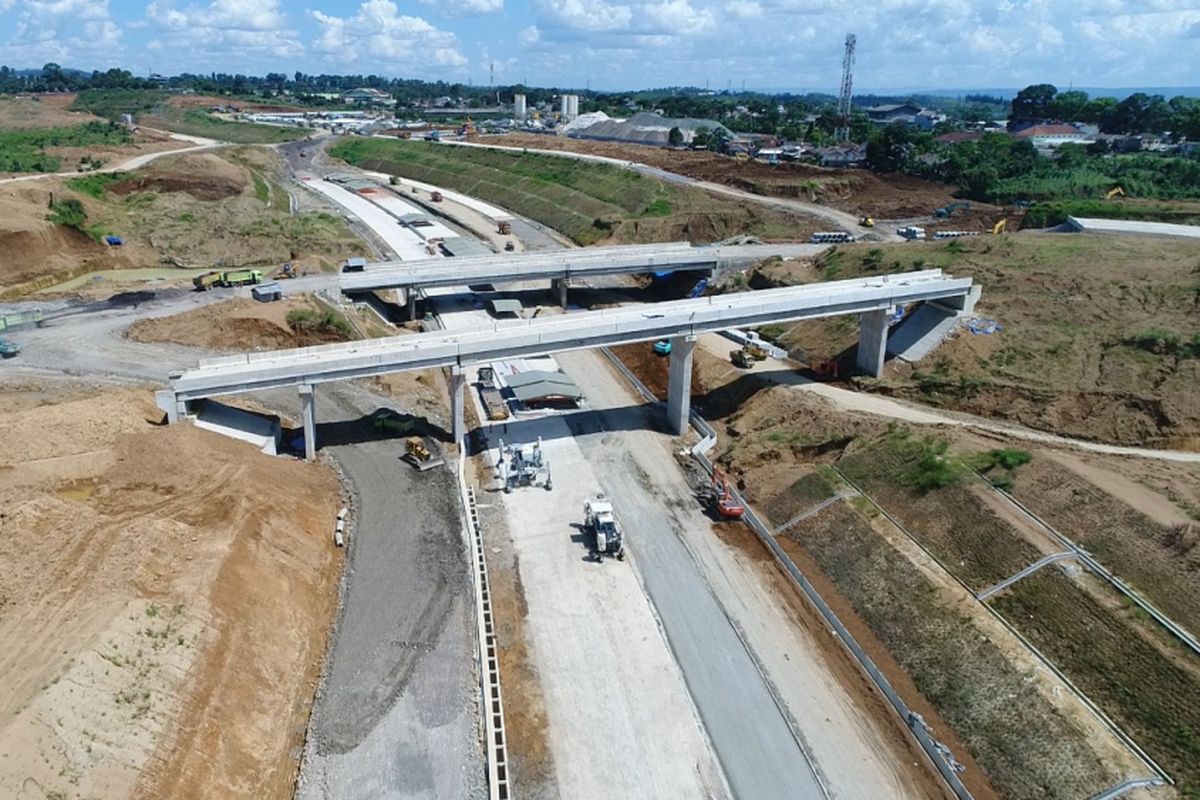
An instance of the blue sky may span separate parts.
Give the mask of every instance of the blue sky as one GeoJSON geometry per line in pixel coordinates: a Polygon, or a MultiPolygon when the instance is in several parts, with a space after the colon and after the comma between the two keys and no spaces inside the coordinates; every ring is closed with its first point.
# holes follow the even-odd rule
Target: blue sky
{"type": "Polygon", "coordinates": [[[839,80],[843,34],[853,30],[860,40],[855,86],[863,91],[902,88],[1018,87],[1034,82],[1115,87],[1200,85],[1200,0],[875,0],[871,4],[828,0],[369,0],[342,3],[319,0],[0,0],[0,64],[34,68],[48,61],[83,69],[121,66],[137,73],[302,71],[377,74],[486,83],[493,61],[497,85],[525,81],[530,84],[619,89],[683,84],[805,90],[835,89],[839,80]]]}

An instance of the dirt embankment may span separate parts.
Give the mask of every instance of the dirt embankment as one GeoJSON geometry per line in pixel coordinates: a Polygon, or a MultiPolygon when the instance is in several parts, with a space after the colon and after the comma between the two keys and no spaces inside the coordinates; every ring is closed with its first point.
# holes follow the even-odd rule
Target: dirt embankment
{"type": "Polygon", "coordinates": [[[206,201],[217,201],[240,195],[249,184],[248,177],[243,169],[216,155],[207,153],[198,153],[174,159],[168,164],[160,166],[153,165],[130,178],[108,185],[107,191],[121,198],[135,192],[154,192],[159,193],[182,192],[197,200],[206,201]]]}
{"type": "Polygon", "coordinates": [[[865,170],[834,169],[796,163],[772,165],[753,161],[743,162],[722,155],[701,151],[680,151],[635,144],[579,140],[531,134],[510,134],[502,137],[475,137],[481,143],[586,153],[645,164],[700,180],[726,185],[764,196],[791,198],[820,203],[851,213],[889,219],[925,217],[954,200],[952,187],[904,175],[878,175],[865,170]]]}
{"type": "Polygon", "coordinates": [[[169,317],[142,319],[131,325],[127,332],[128,338],[142,342],[172,343],[218,350],[242,351],[269,350],[306,346],[335,341],[344,341],[347,337],[335,330],[294,328],[288,321],[289,312],[304,311],[319,315],[324,310],[307,296],[266,303],[244,298],[234,298],[169,317]]]}
{"type": "Polygon", "coordinates": [[[186,425],[158,427],[160,416],[147,389],[81,390],[71,384],[0,388],[5,407],[15,409],[0,421],[0,563],[0,639],[8,644],[0,654],[0,753],[0,795],[8,797],[291,797],[296,760],[335,609],[340,556],[329,540],[329,528],[341,502],[340,487],[328,469],[261,455],[248,445],[186,425]]]}

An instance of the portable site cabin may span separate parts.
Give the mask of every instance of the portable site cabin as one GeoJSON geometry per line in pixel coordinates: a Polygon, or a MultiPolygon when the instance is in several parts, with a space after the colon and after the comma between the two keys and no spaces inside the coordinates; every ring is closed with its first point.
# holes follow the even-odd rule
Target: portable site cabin
{"type": "Polygon", "coordinates": [[[283,294],[282,289],[279,283],[273,282],[272,283],[262,284],[253,287],[251,291],[253,298],[260,302],[270,302],[282,299],[283,294]]]}

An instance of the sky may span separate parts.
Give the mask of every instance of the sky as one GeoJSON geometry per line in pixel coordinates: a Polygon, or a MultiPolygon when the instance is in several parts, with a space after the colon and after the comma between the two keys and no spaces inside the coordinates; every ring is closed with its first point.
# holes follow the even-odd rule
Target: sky
{"type": "Polygon", "coordinates": [[[836,91],[840,81],[842,48],[846,32],[858,36],[855,91],[1024,86],[1036,82],[1107,87],[1200,85],[1200,0],[875,0],[869,3],[825,0],[347,0],[0,0],[0,63],[20,69],[51,63],[87,70],[119,66],[137,74],[294,72],[384,75],[488,84],[493,63],[495,83],[616,90],[684,85],[797,91],[836,91]]]}

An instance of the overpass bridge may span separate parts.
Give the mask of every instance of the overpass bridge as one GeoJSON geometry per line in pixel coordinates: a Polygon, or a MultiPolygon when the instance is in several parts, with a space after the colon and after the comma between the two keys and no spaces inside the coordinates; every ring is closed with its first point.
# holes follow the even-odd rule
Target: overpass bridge
{"type": "MultiPolygon", "coordinates": [[[[693,247],[686,242],[664,244],[599,247],[508,255],[504,254],[380,262],[370,264],[361,272],[342,273],[338,282],[343,294],[384,289],[403,289],[410,298],[423,289],[469,284],[534,280],[548,280],[559,295],[560,305],[565,308],[568,282],[572,278],[683,269],[712,271],[717,265],[717,253],[713,248],[693,247]]],[[[415,313],[415,304],[409,302],[410,314],[415,313]]]]}
{"type": "Polygon", "coordinates": [[[381,375],[400,371],[448,367],[452,370],[452,424],[455,441],[462,441],[466,366],[490,361],[667,338],[671,341],[667,411],[670,427],[681,434],[688,421],[692,356],[698,333],[844,314],[860,314],[860,334],[856,364],[864,373],[879,376],[884,363],[889,317],[898,305],[935,301],[957,310],[970,311],[978,295],[970,278],[955,278],[935,269],[909,273],[855,279],[502,322],[468,330],[443,331],[202,360],[197,368],[169,376],[169,388],[158,392],[157,401],[172,422],[187,414],[191,400],[297,385],[303,401],[306,456],[315,456],[315,387],[320,383],[381,375]]]}

